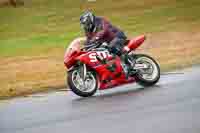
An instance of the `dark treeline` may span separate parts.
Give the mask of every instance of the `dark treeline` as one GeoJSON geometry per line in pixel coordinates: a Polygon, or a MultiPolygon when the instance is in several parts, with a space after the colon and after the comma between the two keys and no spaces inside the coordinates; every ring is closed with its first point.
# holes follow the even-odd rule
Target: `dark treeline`
{"type": "Polygon", "coordinates": [[[0,6],[8,6],[17,7],[23,5],[24,5],[24,1],[22,0],[0,0],[0,6]]]}

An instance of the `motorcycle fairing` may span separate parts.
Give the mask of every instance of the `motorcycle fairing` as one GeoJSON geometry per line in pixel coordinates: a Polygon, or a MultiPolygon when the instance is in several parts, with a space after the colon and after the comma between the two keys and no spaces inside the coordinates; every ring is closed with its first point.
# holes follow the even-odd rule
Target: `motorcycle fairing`
{"type": "Polygon", "coordinates": [[[85,64],[89,67],[96,71],[99,76],[100,86],[99,90],[100,89],[104,89],[119,85],[120,84],[132,82],[134,81],[134,78],[125,79],[125,74],[121,65],[121,59],[118,57],[114,58],[116,59],[111,59],[110,57],[106,57],[109,58],[106,60],[108,60],[107,64],[103,64],[98,61],[94,62],[91,62],[89,55],[97,53],[95,51],[91,51],[91,52],[86,53],[77,57],[76,59],[85,64]],[[115,65],[115,71],[111,71],[107,68],[113,65],[115,65]]]}
{"type": "MultiPolygon", "coordinates": [[[[69,69],[77,63],[78,61],[82,63],[96,71],[99,77],[100,87],[99,89],[106,89],[115,86],[127,83],[134,82],[135,80],[135,78],[130,78],[126,79],[125,74],[122,67],[120,58],[118,57],[117,56],[114,60],[109,54],[104,54],[107,52],[105,51],[100,51],[102,52],[96,51],[81,51],[80,46],[80,41],[78,38],[71,43],[66,52],[64,59],[65,66],[69,69]],[[107,60],[108,60],[108,63],[107,64],[103,64],[97,60],[96,56],[101,56],[107,60]],[[111,65],[113,65],[113,63],[116,67],[114,72],[113,72],[108,69],[107,68],[111,65]]],[[[139,36],[139,37],[129,40],[126,47],[128,47],[129,51],[132,50],[136,49],[138,47],[144,42],[145,38],[145,36],[139,36]]]]}
{"type": "Polygon", "coordinates": [[[124,48],[125,51],[129,51],[137,49],[145,40],[147,38],[143,35],[139,36],[135,38],[128,40],[127,44],[124,48]]]}

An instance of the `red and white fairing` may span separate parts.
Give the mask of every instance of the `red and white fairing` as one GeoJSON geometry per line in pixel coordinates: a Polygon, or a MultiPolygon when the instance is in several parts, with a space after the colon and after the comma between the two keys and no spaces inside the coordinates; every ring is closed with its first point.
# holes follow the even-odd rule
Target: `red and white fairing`
{"type": "MultiPolygon", "coordinates": [[[[114,60],[107,50],[101,51],[81,51],[81,41],[83,41],[86,39],[84,38],[77,38],[69,45],[66,51],[64,58],[64,62],[65,66],[69,69],[76,65],[77,62],[80,62],[84,64],[88,67],[94,70],[97,74],[99,79],[100,85],[99,89],[105,89],[122,84],[128,83],[131,82],[135,82],[134,77],[127,79],[126,80],[125,74],[122,67],[121,63],[121,59],[118,57],[117,56],[114,60]],[[104,58],[109,61],[108,62],[107,64],[103,64],[97,60],[96,56],[101,56],[99,57],[104,58]],[[106,68],[113,64],[115,64],[116,67],[114,72],[112,72],[106,68]],[[103,82],[107,80],[109,80],[107,79],[113,79],[108,83],[103,82]]],[[[140,36],[138,37],[127,41],[127,45],[124,48],[125,51],[129,52],[136,49],[137,48],[144,42],[145,38],[145,36],[140,36]]]]}
{"type": "Polygon", "coordinates": [[[124,47],[124,51],[130,52],[131,51],[136,49],[145,41],[146,37],[144,35],[140,35],[142,36],[139,36],[135,38],[128,40],[128,44],[124,47]]]}

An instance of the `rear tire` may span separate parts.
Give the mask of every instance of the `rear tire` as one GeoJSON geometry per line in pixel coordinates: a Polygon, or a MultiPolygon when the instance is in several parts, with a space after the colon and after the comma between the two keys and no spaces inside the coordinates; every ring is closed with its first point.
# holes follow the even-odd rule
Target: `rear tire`
{"type": "Polygon", "coordinates": [[[78,69],[79,68],[76,68],[68,72],[68,76],[67,79],[69,80],[67,80],[69,87],[72,91],[73,92],[77,95],[83,97],[88,97],[94,95],[97,90],[98,86],[98,81],[96,75],[96,73],[92,71],[88,70],[87,73],[88,76],[89,74],[91,79],[92,77],[92,86],[93,84],[92,88],[88,89],[87,87],[86,90],[83,90],[80,86],[78,87],[79,86],[74,83],[76,83],[74,78],[74,74],[77,73],[78,69]]]}
{"type": "Polygon", "coordinates": [[[141,54],[136,54],[138,55],[134,55],[134,56],[136,63],[144,61],[142,62],[144,62],[148,63],[150,66],[152,70],[151,69],[152,73],[148,75],[150,76],[148,77],[147,73],[145,78],[145,74],[141,71],[146,71],[144,70],[138,70],[138,72],[137,72],[135,77],[136,81],[139,85],[141,85],[145,87],[151,86],[155,84],[159,81],[160,77],[160,68],[157,62],[151,57],[147,55],[141,54]]]}

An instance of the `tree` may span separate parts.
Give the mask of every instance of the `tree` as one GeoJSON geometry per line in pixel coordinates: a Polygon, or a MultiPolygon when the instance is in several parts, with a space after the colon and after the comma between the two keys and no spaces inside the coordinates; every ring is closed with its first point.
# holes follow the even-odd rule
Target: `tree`
{"type": "Polygon", "coordinates": [[[24,5],[24,1],[20,0],[9,0],[10,5],[14,6],[12,7],[17,7],[19,5],[24,5]]]}
{"type": "Polygon", "coordinates": [[[11,5],[15,7],[17,6],[17,4],[16,0],[9,0],[10,4],[11,5]]]}

